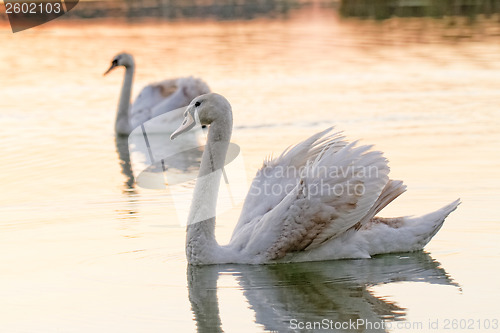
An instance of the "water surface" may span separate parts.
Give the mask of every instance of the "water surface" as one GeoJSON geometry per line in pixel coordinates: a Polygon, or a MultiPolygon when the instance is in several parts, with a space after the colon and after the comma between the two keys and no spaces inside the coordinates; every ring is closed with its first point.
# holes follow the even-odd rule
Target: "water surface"
{"type": "MultiPolygon", "coordinates": [[[[361,319],[394,324],[387,331],[423,331],[417,327],[396,327],[397,322],[427,324],[438,319],[442,331],[446,320],[459,319],[480,321],[500,319],[497,301],[500,291],[497,280],[500,255],[498,217],[500,170],[499,148],[500,46],[492,23],[451,27],[425,19],[390,20],[385,23],[340,19],[333,10],[317,8],[296,13],[288,19],[217,22],[136,23],[74,22],[56,23],[13,35],[7,26],[0,29],[0,127],[1,170],[3,190],[0,195],[0,296],[2,303],[0,326],[2,332],[122,332],[209,331],[243,332],[288,331],[291,320],[308,321],[332,320],[338,322],[361,319]],[[233,103],[234,121],[233,141],[240,146],[249,181],[266,155],[281,150],[333,124],[351,139],[376,145],[390,161],[392,178],[405,180],[409,191],[382,212],[382,216],[417,215],[434,210],[460,197],[463,203],[422,253],[384,255],[374,259],[258,267],[232,265],[188,269],[184,255],[184,229],[178,219],[168,190],[143,189],[134,184],[125,141],[115,139],[113,125],[122,73],[102,77],[113,55],[125,49],[136,57],[135,94],[144,84],[167,77],[193,75],[204,78],[214,91],[224,94],[233,103]]],[[[228,241],[241,206],[218,216],[217,237],[221,243],[228,241]]]]}

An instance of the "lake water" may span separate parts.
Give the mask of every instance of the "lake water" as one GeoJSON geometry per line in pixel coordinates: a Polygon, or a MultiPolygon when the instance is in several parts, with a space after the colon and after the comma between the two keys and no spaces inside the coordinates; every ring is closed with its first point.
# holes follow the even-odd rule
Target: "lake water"
{"type": "MultiPolygon", "coordinates": [[[[129,24],[103,21],[57,22],[13,35],[5,24],[0,29],[0,172],[3,189],[0,194],[0,332],[195,332],[236,332],[293,331],[292,324],[326,320],[341,324],[362,319],[374,325],[370,331],[410,332],[441,331],[498,331],[500,284],[499,208],[500,196],[500,42],[498,23],[449,26],[439,20],[405,19],[378,22],[340,19],[334,10],[314,8],[292,13],[288,19],[216,22],[196,21],[169,23],[148,22],[129,24]],[[463,201],[423,252],[380,256],[369,260],[352,260],[259,267],[230,265],[188,269],[184,253],[185,230],[177,216],[169,190],[143,189],[132,182],[125,140],[115,141],[113,122],[123,73],[119,69],[103,78],[113,55],[125,49],[136,58],[135,94],[145,84],[169,77],[192,75],[205,79],[213,90],[227,96],[234,109],[233,142],[240,146],[248,181],[269,153],[279,154],[287,147],[333,124],[350,138],[373,144],[390,160],[392,178],[405,180],[409,191],[382,212],[382,216],[419,215],[438,208],[460,197],[463,201]]],[[[217,235],[220,244],[228,241],[239,214],[240,205],[218,216],[217,235]]]]}

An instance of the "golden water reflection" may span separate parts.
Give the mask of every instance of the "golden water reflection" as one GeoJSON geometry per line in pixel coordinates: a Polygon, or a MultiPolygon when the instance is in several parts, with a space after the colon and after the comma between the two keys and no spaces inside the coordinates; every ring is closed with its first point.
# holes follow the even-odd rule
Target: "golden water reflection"
{"type": "MultiPolygon", "coordinates": [[[[208,312],[208,326],[245,321],[238,331],[254,332],[282,326],[284,315],[307,315],[295,306],[287,310],[283,304],[309,303],[311,319],[323,313],[329,317],[359,315],[358,308],[374,318],[382,318],[373,308],[381,305],[382,316],[407,320],[451,317],[481,319],[497,317],[499,250],[498,208],[500,181],[500,121],[498,103],[500,96],[500,46],[497,26],[488,21],[471,26],[456,25],[450,28],[430,19],[391,19],[381,22],[341,18],[334,10],[317,7],[299,11],[286,20],[162,22],[58,22],[15,35],[6,27],[0,27],[1,60],[0,65],[0,140],[2,187],[0,194],[0,296],[3,303],[0,330],[8,332],[31,331],[52,332],[55,326],[65,331],[191,331],[195,329],[188,292],[198,294],[202,291],[187,287],[184,251],[185,230],[180,224],[169,192],[136,187],[124,142],[114,139],[113,124],[121,81],[120,75],[102,78],[102,71],[116,52],[126,50],[135,55],[137,66],[134,95],[148,82],[190,74],[204,78],[213,90],[223,94],[233,103],[235,127],[232,140],[241,147],[248,178],[252,177],[266,155],[283,151],[288,146],[332,125],[345,130],[347,138],[375,144],[390,161],[392,177],[405,180],[409,190],[381,215],[387,216],[420,215],[460,197],[463,203],[426,248],[434,259],[420,259],[424,254],[408,255],[415,268],[423,265],[423,275],[384,271],[407,260],[397,256],[365,261],[314,264],[275,271],[272,267],[242,269],[224,273],[225,268],[212,267],[219,279],[219,318],[208,312]],[[251,312],[245,302],[266,308],[266,304],[278,305],[275,319],[251,312]],[[435,284],[443,273],[438,261],[463,289],[446,284],[435,284]],[[253,290],[251,284],[264,280],[270,282],[266,288],[253,290]],[[388,276],[399,277],[408,282],[385,283],[388,276]],[[371,279],[364,270],[382,270],[371,279]],[[259,302],[258,290],[264,291],[267,301],[259,302]],[[415,283],[413,277],[421,277],[425,283],[415,283]]],[[[239,214],[239,207],[218,217],[217,237],[222,244],[229,238],[239,214]]],[[[214,283],[202,272],[199,278],[214,283]]]]}

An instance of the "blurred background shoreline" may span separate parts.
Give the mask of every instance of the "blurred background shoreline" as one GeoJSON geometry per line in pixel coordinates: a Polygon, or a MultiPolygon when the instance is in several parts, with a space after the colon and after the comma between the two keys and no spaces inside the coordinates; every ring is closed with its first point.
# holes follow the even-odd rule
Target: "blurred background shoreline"
{"type": "MultiPolygon", "coordinates": [[[[422,0],[306,0],[144,0],[81,0],[76,7],[62,17],[63,20],[86,19],[119,18],[130,20],[149,18],[155,18],[165,20],[174,20],[194,18],[216,19],[220,20],[251,19],[264,16],[272,18],[285,17],[292,12],[299,9],[310,8],[330,9],[338,12],[342,17],[381,20],[399,17],[428,17],[438,19],[448,18],[451,25],[455,24],[457,19],[466,18],[468,23],[486,19],[500,22],[500,0],[444,0],[440,1],[422,0]]],[[[5,4],[0,0],[0,20],[8,20],[5,10],[5,4]]]]}
{"type": "MultiPolygon", "coordinates": [[[[69,12],[49,24],[43,24],[37,29],[41,30],[78,23],[87,25],[102,24],[111,25],[153,23],[159,24],[181,22],[219,22],[267,20],[280,21],[302,19],[311,21],[329,19],[342,20],[344,25],[351,23],[359,29],[366,29],[375,43],[394,44],[402,35],[405,43],[451,43],[500,38],[500,0],[447,0],[439,1],[417,0],[381,0],[377,1],[365,0],[191,0],[187,1],[175,0],[107,0],[103,1],[83,0],[69,12]]],[[[5,12],[4,3],[0,1],[0,28],[9,28],[9,22],[5,12]]]]}

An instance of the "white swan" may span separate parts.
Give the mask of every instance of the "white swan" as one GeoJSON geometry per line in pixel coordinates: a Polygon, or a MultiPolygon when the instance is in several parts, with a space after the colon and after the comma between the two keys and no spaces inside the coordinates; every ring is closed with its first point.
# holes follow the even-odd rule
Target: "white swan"
{"type": "Polygon", "coordinates": [[[175,110],[187,105],[195,97],[210,92],[208,85],[201,80],[193,77],[187,77],[171,79],[151,84],[143,88],[133,104],[130,105],[132,87],[135,68],[135,64],[133,56],[127,53],[120,53],[113,58],[111,65],[104,75],[107,74],[115,68],[121,66],[125,67],[125,74],[120,96],[115,126],[116,134],[129,135],[132,130],[147,121],[161,114],[171,112],[171,116],[162,118],[161,123],[153,128],[148,128],[149,133],[157,131],[166,132],[172,132],[175,130],[182,119],[182,110],[175,110]]]}
{"type": "Polygon", "coordinates": [[[325,130],[286,150],[278,158],[266,160],[253,181],[243,207],[241,215],[228,245],[220,246],[215,239],[215,208],[221,173],[232,130],[232,113],[230,104],[223,96],[212,93],[196,97],[184,112],[185,119],[177,131],[172,134],[171,139],[194,127],[196,118],[204,125],[209,125],[207,144],[203,154],[188,221],[186,247],[187,260],[191,264],[247,263],[252,264],[283,262],[313,261],[348,258],[369,258],[375,254],[421,250],[438,231],[445,219],[460,204],[459,199],[436,211],[417,218],[406,217],[386,218],[374,217],[378,212],[406,190],[402,182],[389,179],[387,161],[379,151],[372,151],[370,146],[358,146],[354,143],[347,143],[339,133],[328,134],[332,129],[325,130]]]}

